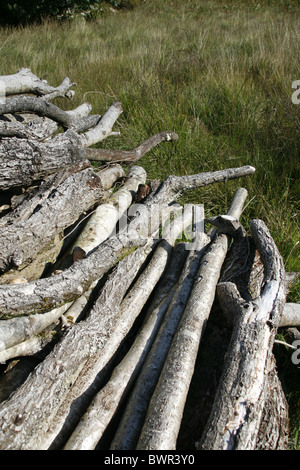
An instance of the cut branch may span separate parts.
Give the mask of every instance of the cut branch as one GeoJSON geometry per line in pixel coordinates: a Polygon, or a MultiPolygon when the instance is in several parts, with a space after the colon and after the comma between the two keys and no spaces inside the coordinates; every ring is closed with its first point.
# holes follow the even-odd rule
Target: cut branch
{"type": "Polygon", "coordinates": [[[214,183],[221,182],[225,182],[229,180],[251,175],[255,172],[255,168],[251,166],[245,166],[241,167],[216,171],[214,172],[209,172],[186,176],[169,176],[158,188],[155,192],[150,194],[145,202],[145,203],[150,205],[155,198],[155,203],[165,203],[170,202],[179,197],[183,191],[191,190],[214,183]]]}
{"type": "Polygon", "coordinates": [[[280,319],[279,326],[281,327],[296,326],[294,327],[300,326],[300,304],[294,303],[286,303],[284,306],[281,318],[280,319]]]}
{"type": "Polygon", "coordinates": [[[105,240],[112,234],[121,216],[124,214],[131,204],[140,184],[144,184],[146,179],[146,171],[141,167],[133,166],[130,171],[122,187],[109,197],[105,203],[99,205],[94,213],[92,214],[80,235],[76,240],[71,249],[76,245],[83,249],[87,254],[105,240]]]}
{"type": "Polygon", "coordinates": [[[84,151],[80,145],[79,138],[73,131],[68,131],[54,138],[49,142],[44,143],[26,139],[12,138],[2,138],[0,141],[0,153],[1,157],[0,164],[0,190],[5,190],[20,186],[29,185],[38,180],[44,177],[52,174],[66,167],[86,161],[84,151]]]}
{"type": "Polygon", "coordinates": [[[265,274],[260,296],[257,300],[247,303],[241,298],[234,283],[224,283],[219,286],[220,299],[224,308],[228,308],[228,301],[235,314],[236,320],[224,370],[219,386],[211,414],[199,445],[200,449],[255,449],[258,438],[267,391],[268,375],[272,367],[271,363],[273,342],[280,319],[285,299],[284,271],[282,259],[270,234],[262,221],[251,221],[251,231],[263,261],[265,274]]]}
{"type": "Polygon", "coordinates": [[[81,118],[74,118],[73,115],[63,110],[57,106],[47,101],[31,96],[19,95],[21,96],[16,96],[7,98],[0,103],[0,115],[30,113],[43,117],[47,117],[55,121],[66,129],[71,129],[75,131],[80,132],[89,128],[96,124],[100,120],[100,115],[90,116],[85,116],[81,118]]]}
{"type": "Polygon", "coordinates": [[[150,349],[166,311],[171,301],[175,285],[180,275],[186,255],[185,246],[178,244],[173,248],[170,260],[155,292],[155,296],[151,303],[142,326],[136,337],[134,343],[127,354],[114,370],[108,383],[97,393],[88,409],[81,419],[68,441],[64,447],[65,450],[90,450],[94,449],[99,441],[118,408],[126,399],[130,388],[137,376],[150,349]]]}
{"type": "Polygon", "coordinates": [[[58,87],[53,87],[48,84],[46,80],[41,80],[28,69],[22,68],[17,74],[0,76],[0,81],[4,89],[6,96],[10,95],[26,93],[34,93],[39,96],[43,96],[43,98],[49,100],[59,96],[62,97],[72,98],[75,93],[69,89],[76,84],[71,82],[69,78],[66,77],[58,87]]]}
{"type": "MultiPolygon", "coordinates": [[[[169,350],[160,376],[150,402],[145,420],[136,449],[154,450],[152,449],[169,450],[175,449],[186,399],[192,376],[201,337],[208,319],[215,296],[216,287],[228,247],[228,240],[226,234],[217,234],[202,258],[194,282],[193,287],[183,314],[169,350]]],[[[247,194],[247,190],[237,191],[234,198],[240,198],[243,202],[247,194]]],[[[231,208],[242,207],[242,202],[233,202],[231,208]]]]}
{"type": "Polygon", "coordinates": [[[90,160],[97,160],[105,162],[121,161],[126,162],[133,162],[138,160],[144,156],[148,152],[163,141],[178,141],[178,135],[173,132],[167,131],[155,135],[149,138],[134,149],[130,151],[121,150],[99,149],[86,149],[86,158],[90,160]]]}
{"type": "MultiPolygon", "coordinates": [[[[132,255],[128,256],[119,263],[111,280],[106,283],[97,303],[97,307],[93,308],[86,320],[76,324],[69,330],[62,340],[28,378],[26,382],[6,401],[0,405],[0,449],[40,449],[45,439],[45,434],[52,423],[52,419],[56,414],[63,401],[70,392],[70,388],[83,369],[88,358],[93,356],[99,348],[103,349],[106,345],[108,332],[116,325],[115,315],[118,311],[113,307],[120,303],[129,285],[125,283],[116,283],[116,277],[120,280],[124,277],[124,273],[128,273],[127,279],[131,280],[136,272],[136,266],[143,250],[136,250],[132,255]],[[14,416],[23,415],[23,421],[16,422],[14,416]],[[40,407],[35,407],[38,401],[40,407]]],[[[106,259],[108,253],[106,248],[106,259]]]]}
{"type": "MultiPolygon", "coordinates": [[[[27,341],[32,337],[37,335],[43,331],[49,326],[55,323],[68,309],[71,306],[69,302],[61,307],[44,313],[43,315],[38,314],[25,317],[20,317],[7,320],[0,320],[0,352],[27,341]]],[[[12,355],[9,357],[17,357],[17,353],[16,355],[12,355]]]]}
{"type": "MultiPolygon", "coordinates": [[[[0,446],[23,449],[40,448],[53,437],[54,429],[58,427],[62,418],[56,415],[65,398],[70,406],[72,402],[72,394],[69,386],[74,384],[72,393],[80,384],[76,381],[86,362],[90,358],[96,362],[86,369],[81,387],[87,389],[89,382],[87,378],[93,368],[98,367],[101,362],[103,368],[127,333],[162,273],[161,269],[157,269],[157,262],[162,266],[161,250],[157,255],[145,278],[149,279],[149,284],[142,292],[139,286],[134,285],[125,298],[119,311],[119,306],[124,295],[145,258],[145,249],[139,249],[119,263],[114,274],[110,278],[111,282],[106,283],[98,300],[89,315],[86,321],[76,324],[68,333],[64,339],[35,371],[25,384],[16,391],[11,402],[11,407],[20,409],[23,401],[29,390],[36,390],[35,399],[29,404],[27,400],[25,412],[27,417],[22,424],[18,423],[18,433],[14,433],[17,438],[7,443],[7,433],[0,434],[0,446]],[[30,411],[32,406],[36,409],[35,404],[38,392],[41,394],[38,414],[43,414],[43,420],[36,425],[36,418],[34,410],[30,411]],[[63,366],[64,359],[66,355],[74,357],[63,366]],[[48,396],[56,396],[49,407],[48,396]],[[51,426],[48,436],[43,434],[51,426]],[[76,350],[76,354],[71,354],[72,350],[76,350]],[[96,351],[102,351],[98,356],[96,351]]],[[[5,407],[2,414],[0,409],[1,430],[8,426],[13,431],[15,424],[6,420],[9,403],[5,401],[5,407]]],[[[182,223],[189,223],[191,218],[185,218],[179,221],[179,226],[182,231],[182,223]]],[[[68,406],[65,404],[62,409],[69,412],[68,406]]],[[[175,235],[175,231],[171,231],[171,236],[175,235]]],[[[107,245],[105,249],[107,259],[107,245]]],[[[80,395],[84,392],[81,388],[80,395]]]]}
{"type": "Polygon", "coordinates": [[[95,127],[80,136],[81,143],[84,147],[88,147],[104,140],[111,134],[113,126],[118,118],[121,114],[123,112],[122,105],[119,101],[115,101],[109,108],[95,127]]]}

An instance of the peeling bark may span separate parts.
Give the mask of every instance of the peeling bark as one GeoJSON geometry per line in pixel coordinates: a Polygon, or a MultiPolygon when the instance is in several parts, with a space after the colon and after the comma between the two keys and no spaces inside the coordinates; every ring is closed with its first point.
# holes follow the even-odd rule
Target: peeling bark
{"type": "MultiPolygon", "coordinates": [[[[100,201],[104,194],[104,190],[102,182],[105,178],[105,173],[97,174],[90,168],[83,169],[72,167],[49,178],[46,184],[42,184],[40,190],[31,198],[19,206],[14,213],[9,214],[1,220],[0,237],[1,242],[0,261],[0,270],[5,271],[12,267],[18,268],[34,259],[41,249],[49,244],[57,233],[61,233],[78,219],[82,212],[87,211],[100,201]]],[[[123,174],[123,170],[119,167],[116,176],[114,173],[112,181],[123,174]]],[[[116,169],[109,169],[109,174],[116,169]]]]}
{"type": "Polygon", "coordinates": [[[267,229],[262,221],[254,220],[251,224],[251,230],[264,264],[265,272],[260,297],[250,303],[241,298],[234,283],[221,283],[218,290],[222,292],[220,298],[225,309],[232,308],[235,313],[235,324],[224,370],[219,386],[212,411],[202,438],[198,447],[202,449],[245,449],[250,450],[256,448],[263,410],[266,398],[268,375],[271,369],[272,347],[285,300],[284,269],[281,257],[267,229]]]}

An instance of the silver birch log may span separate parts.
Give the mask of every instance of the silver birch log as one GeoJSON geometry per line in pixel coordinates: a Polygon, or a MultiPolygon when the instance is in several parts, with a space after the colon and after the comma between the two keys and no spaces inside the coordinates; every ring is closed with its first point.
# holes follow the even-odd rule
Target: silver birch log
{"type": "MultiPolygon", "coordinates": [[[[40,314],[8,320],[0,321],[0,352],[9,348],[11,349],[1,356],[3,362],[13,357],[17,357],[22,347],[22,355],[29,355],[38,351],[38,344],[44,347],[45,341],[40,342],[36,338],[34,350],[31,345],[34,343],[28,341],[32,336],[36,336],[53,323],[67,311],[67,314],[74,322],[80,314],[87,303],[89,298],[99,279],[96,279],[86,292],[74,302],[68,303],[57,309],[52,310],[41,315],[40,314]],[[20,344],[20,349],[11,347],[26,341],[26,344],[20,344]],[[27,349],[24,347],[28,345],[27,349]]],[[[100,205],[92,215],[76,242],[74,246],[80,246],[87,254],[95,248],[110,236],[119,218],[126,210],[132,201],[133,194],[137,189],[139,185],[146,181],[146,173],[144,169],[140,167],[132,167],[127,179],[122,188],[112,195],[107,204],[100,205]]]]}
{"type": "Polygon", "coordinates": [[[71,129],[77,132],[82,132],[97,124],[102,116],[98,115],[90,116],[85,116],[81,118],[74,118],[74,114],[68,113],[52,103],[36,97],[23,95],[15,96],[6,98],[0,102],[0,115],[32,113],[38,116],[50,118],[58,123],[65,129],[71,129]]]}
{"type": "MultiPolygon", "coordinates": [[[[131,450],[135,448],[144,420],[146,414],[150,399],[156,385],[172,340],[190,294],[199,265],[205,246],[210,242],[204,232],[200,231],[196,234],[195,244],[191,250],[187,243],[188,254],[186,262],[159,331],[150,352],[134,386],[128,401],[126,407],[111,445],[111,449],[131,450]]],[[[203,207],[199,206],[198,208],[197,222],[201,219],[204,224],[204,216],[203,207]]]]}
{"type": "Polygon", "coordinates": [[[124,214],[132,203],[135,195],[140,184],[144,184],[146,180],[146,171],[141,167],[133,166],[130,171],[122,187],[109,197],[106,202],[98,206],[94,213],[90,217],[84,229],[76,240],[71,249],[76,245],[80,247],[88,253],[105,240],[112,234],[120,217],[124,214]]]}
{"type": "MultiPolygon", "coordinates": [[[[145,259],[145,248],[134,251],[133,255],[128,256],[117,265],[115,273],[105,285],[98,300],[86,320],[75,325],[68,332],[64,338],[27,380],[14,394],[9,405],[8,401],[3,402],[0,412],[1,429],[0,436],[0,448],[20,448],[35,449],[42,448],[48,440],[53,438],[53,431],[61,421],[61,415],[57,417],[57,412],[66,399],[69,403],[69,397],[72,391],[78,387],[78,378],[88,359],[98,357],[96,363],[102,362],[102,368],[110,358],[113,350],[108,351],[107,342],[111,343],[112,348],[117,347],[118,342],[122,341],[126,332],[134,320],[128,317],[128,310],[124,306],[135,309],[135,315],[142,306],[152,289],[144,289],[143,295],[137,287],[130,290],[125,299],[121,309],[117,307],[145,259]],[[23,415],[17,422],[11,421],[14,408],[18,410],[18,415],[23,415]],[[28,402],[28,397],[33,396],[29,390],[36,390],[34,400],[28,402]],[[9,433],[9,428],[16,438],[8,437],[9,433]],[[123,322],[120,324],[120,312],[123,313],[123,322]],[[37,399],[40,403],[39,410],[35,407],[37,399]],[[22,411],[22,407],[26,402],[26,410],[22,411]],[[97,357],[97,350],[103,352],[97,357]],[[76,351],[75,355],[70,354],[72,350],[76,351]]],[[[81,385],[81,394],[88,385],[89,369],[84,373],[84,381],[81,385]]],[[[154,267],[152,271],[154,278],[159,276],[158,270],[154,267]]],[[[153,249],[150,244],[148,253],[153,249]]],[[[68,411],[64,404],[63,409],[68,411]]]]}
{"type": "MultiPolygon", "coordinates": [[[[55,323],[69,308],[71,304],[67,303],[61,307],[44,313],[43,315],[38,314],[25,317],[20,317],[7,320],[0,320],[0,358],[1,356],[1,352],[19,344],[29,340],[30,338],[39,334],[49,326],[55,323]]],[[[6,359],[0,359],[0,362],[8,360],[6,359]]],[[[11,353],[9,358],[16,357],[18,356],[12,356],[11,353]]]]}
{"type": "MultiPolygon", "coordinates": [[[[130,330],[164,271],[169,260],[171,250],[178,236],[192,222],[192,207],[188,205],[185,209],[182,214],[177,216],[170,224],[162,235],[162,240],[152,255],[149,263],[145,269],[138,277],[118,308],[117,304],[114,301],[115,319],[116,324],[109,335],[106,330],[107,343],[105,349],[92,357],[78,378],[69,394],[55,418],[47,437],[44,446],[58,433],[59,428],[63,426],[67,416],[71,419],[70,412],[71,405],[77,398],[81,396],[88,386],[104,368],[118,348],[130,330]]],[[[146,257],[150,253],[149,249],[153,243],[149,241],[147,250],[144,250],[144,256],[136,265],[137,269],[140,268],[146,257]]],[[[76,409],[73,404],[71,413],[76,414],[76,409]]]]}
{"type": "Polygon", "coordinates": [[[2,351],[0,351],[0,363],[4,363],[9,360],[13,358],[19,358],[23,356],[29,356],[33,355],[41,350],[47,344],[53,339],[53,335],[51,331],[49,332],[43,331],[42,335],[33,336],[27,340],[9,348],[2,351]]]}
{"type": "MultiPolygon", "coordinates": [[[[196,359],[201,338],[215,297],[215,293],[221,270],[228,248],[228,237],[221,233],[216,236],[203,256],[194,282],[193,288],[169,350],[157,384],[152,396],[138,443],[136,448],[150,450],[176,450],[176,442],[180,427],[186,399],[193,373],[196,359]]],[[[231,210],[238,216],[237,207],[241,209],[247,195],[247,190],[238,190],[233,198],[239,202],[232,201],[231,210]]],[[[231,216],[230,209],[227,214],[231,216]]]]}
{"type": "Polygon", "coordinates": [[[283,310],[281,318],[280,317],[279,327],[290,327],[294,326],[295,327],[300,326],[300,304],[290,302],[285,304],[283,310]]]}
{"type": "Polygon", "coordinates": [[[243,449],[250,450],[256,448],[267,392],[268,376],[272,368],[272,350],[274,339],[281,316],[285,300],[285,279],[283,261],[267,228],[262,221],[253,220],[250,227],[252,234],[263,261],[264,267],[264,280],[262,284],[260,297],[254,301],[246,302],[240,296],[234,283],[223,283],[217,288],[220,292],[219,299],[227,299],[224,308],[232,308],[236,315],[234,328],[223,374],[220,381],[213,408],[205,430],[198,446],[199,449],[243,449]]]}
{"type": "Polygon", "coordinates": [[[136,204],[131,214],[132,220],[118,235],[109,239],[103,243],[87,257],[78,261],[68,269],[50,278],[30,282],[26,285],[0,286],[0,306],[1,318],[8,318],[36,313],[41,313],[58,307],[81,296],[91,285],[97,279],[103,276],[116,262],[124,252],[126,247],[137,246],[156,233],[163,220],[176,210],[176,206],[154,204],[150,208],[141,204],[136,204]]]}
{"type": "Polygon", "coordinates": [[[71,82],[67,76],[57,88],[49,85],[46,80],[42,80],[32,73],[30,69],[23,68],[15,74],[0,76],[0,80],[1,90],[5,96],[26,93],[33,93],[48,100],[52,99],[58,96],[62,97],[65,96],[69,98],[73,98],[74,92],[70,88],[76,84],[71,82]]]}
{"type": "Polygon", "coordinates": [[[102,291],[96,308],[92,309],[87,319],[73,326],[45,359],[16,391],[11,397],[0,405],[0,449],[37,449],[41,447],[53,418],[85,365],[88,358],[93,357],[97,350],[105,348],[109,332],[116,326],[115,317],[118,310],[114,308],[121,301],[130,284],[123,281],[125,272],[129,283],[137,271],[136,265],[144,250],[136,250],[133,254],[120,261],[116,268],[115,273],[108,281],[102,291]]]}
{"type": "Polygon", "coordinates": [[[58,307],[79,297],[86,291],[95,280],[101,278],[124,254],[131,247],[137,246],[145,244],[145,239],[137,238],[136,230],[133,234],[126,235],[126,234],[119,235],[108,240],[102,244],[92,253],[87,257],[77,261],[68,269],[49,278],[39,279],[26,284],[12,285],[0,285],[0,304],[1,320],[34,313],[42,313],[58,307]]]}

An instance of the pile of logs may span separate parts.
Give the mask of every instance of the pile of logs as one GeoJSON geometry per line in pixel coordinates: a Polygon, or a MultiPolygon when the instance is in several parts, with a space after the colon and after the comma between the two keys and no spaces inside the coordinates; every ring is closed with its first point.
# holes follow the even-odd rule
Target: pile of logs
{"type": "Polygon", "coordinates": [[[26,68],[15,74],[0,77],[1,89],[6,93],[0,99],[0,170],[1,206],[0,231],[0,449],[120,449],[274,449],[287,448],[288,420],[287,404],[278,378],[272,350],[277,328],[289,321],[285,315],[286,282],[282,259],[264,221],[252,220],[249,235],[239,221],[248,193],[243,187],[238,189],[226,214],[205,219],[203,204],[182,206],[176,202],[184,191],[237,178],[250,176],[255,170],[252,165],[185,176],[170,176],[164,181],[147,181],[146,171],[135,163],[157,144],[177,140],[178,136],[171,130],[154,135],[131,151],[101,149],[92,146],[115,134],[113,127],[122,112],[121,102],[113,102],[103,116],[90,114],[92,108],[87,102],[72,111],[64,111],[51,102],[56,97],[73,98],[73,84],[67,77],[59,87],[53,87],[26,68]],[[92,161],[102,162],[97,170],[92,161]]]}

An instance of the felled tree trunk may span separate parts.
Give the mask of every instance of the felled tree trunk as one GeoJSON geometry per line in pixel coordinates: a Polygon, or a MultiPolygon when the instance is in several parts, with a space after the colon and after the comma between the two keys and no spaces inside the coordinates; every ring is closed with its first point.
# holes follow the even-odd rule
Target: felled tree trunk
{"type": "MultiPolygon", "coordinates": [[[[161,268],[157,270],[157,262],[165,264],[164,258],[158,252],[157,260],[144,277],[150,280],[148,288],[142,290],[139,285],[132,288],[121,303],[124,295],[145,259],[145,249],[139,249],[119,263],[114,274],[110,277],[110,282],[106,283],[97,302],[86,321],[74,326],[60,343],[22,387],[14,395],[10,406],[20,411],[25,398],[31,390],[36,390],[35,397],[31,405],[27,402],[23,423],[16,436],[16,440],[7,442],[5,431],[0,438],[1,446],[8,448],[39,448],[44,446],[44,440],[49,441],[49,436],[43,434],[49,427],[54,416],[65,399],[71,404],[70,399],[70,388],[76,381],[87,360],[94,357],[98,350],[102,349],[102,354],[97,356],[97,369],[101,360],[102,369],[112,356],[132,325],[135,318],[140,311],[162,273],[161,268]],[[43,413],[43,420],[38,420],[34,411],[38,389],[41,394],[38,414],[43,413]],[[49,407],[49,400],[54,394],[56,398],[49,407]],[[72,358],[63,365],[66,354],[72,358]],[[72,356],[71,351],[76,351],[72,356]],[[122,305],[118,308],[118,302],[122,305]]],[[[11,410],[7,413],[9,406],[7,401],[3,410],[1,428],[4,432],[7,425],[11,430],[15,427],[15,423],[6,420],[6,416],[12,416],[11,410]]],[[[54,429],[49,429],[50,438],[55,437],[54,429]]],[[[86,375],[83,384],[84,389],[88,386],[88,381],[86,375]]],[[[52,426],[57,426],[61,420],[57,417],[52,426]]],[[[66,415],[69,411],[67,406],[66,415]]],[[[190,222],[188,218],[185,223],[190,222]]],[[[91,365],[87,369],[88,373],[91,365]]]]}
{"type": "MultiPolygon", "coordinates": [[[[219,285],[219,296],[224,309],[233,311],[235,316],[235,324],[224,370],[219,386],[212,411],[202,438],[198,447],[202,449],[256,449],[268,388],[268,376],[272,368],[272,347],[285,300],[284,270],[282,260],[276,246],[263,222],[259,221],[252,221],[251,228],[254,239],[264,263],[264,280],[259,298],[249,302],[242,299],[234,283],[224,283],[219,285]]],[[[280,409],[283,414],[281,420],[286,424],[281,428],[282,437],[281,441],[286,441],[287,428],[286,409],[280,409]]],[[[278,417],[274,413],[274,426],[278,417]]]]}
{"type": "MultiPolygon", "coordinates": [[[[169,450],[175,449],[185,403],[193,372],[200,341],[214,301],[216,287],[228,247],[228,240],[226,234],[217,234],[211,245],[207,246],[201,259],[199,268],[195,276],[193,286],[178,326],[166,357],[164,365],[149,405],[137,446],[137,449],[154,450],[152,449],[169,450]],[[158,408],[157,403],[162,403],[158,408]]],[[[236,194],[231,205],[232,213],[239,217],[247,194],[247,190],[239,190],[236,194]]],[[[229,208],[228,215],[232,217],[229,208]]]]}
{"type": "MultiPolygon", "coordinates": [[[[0,230],[1,249],[0,254],[0,270],[5,271],[12,267],[17,268],[29,262],[46,246],[51,242],[57,233],[62,233],[64,229],[73,224],[83,212],[88,210],[101,201],[107,188],[103,183],[105,179],[105,174],[97,174],[90,168],[81,169],[87,165],[71,166],[68,170],[64,170],[50,177],[41,186],[35,195],[18,206],[14,212],[1,219],[0,230]]],[[[120,166],[117,173],[111,183],[124,174],[120,166]]]]}

